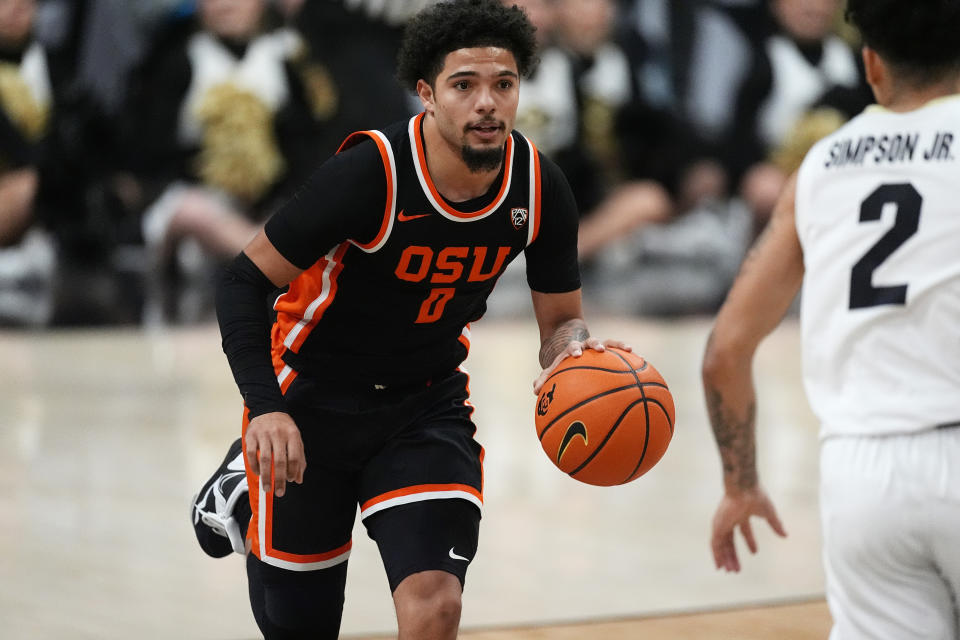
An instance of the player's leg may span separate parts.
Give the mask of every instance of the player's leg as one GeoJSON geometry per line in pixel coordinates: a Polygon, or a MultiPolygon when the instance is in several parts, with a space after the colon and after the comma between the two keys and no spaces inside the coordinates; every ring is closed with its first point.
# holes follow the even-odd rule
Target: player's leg
{"type": "Polygon", "coordinates": [[[930,451],[926,446],[930,433],[914,436],[832,438],[824,442],[821,455],[821,503],[827,598],[834,621],[831,640],[861,640],[889,638],[927,640],[955,638],[955,605],[946,583],[931,558],[930,535],[931,531],[930,512],[935,500],[926,477],[931,458],[919,454],[918,448],[930,451]]]}
{"type": "Polygon", "coordinates": [[[396,609],[400,640],[455,638],[459,627],[462,592],[468,567],[476,552],[481,511],[473,504],[461,499],[438,499],[410,503],[382,510],[364,521],[370,535],[377,543],[385,566],[396,609]]]}
{"type": "Polygon", "coordinates": [[[248,585],[252,611],[256,622],[266,640],[334,640],[338,637],[344,601],[344,592],[348,563],[345,561],[322,570],[304,571],[293,571],[261,562],[253,553],[247,556],[248,585]]]}
{"type": "Polygon", "coordinates": [[[352,464],[337,437],[339,432],[356,430],[348,416],[331,414],[323,404],[323,396],[316,382],[297,377],[285,394],[288,411],[300,430],[308,465],[301,484],[288,483],[282,498],[264,489],[259,477],[247,468],[252,514],[247,536],[250,542],[250,554],[247,565],[251,605],[259,627],[267,640],[294,638],[332,639],[337,637],[341,621],[347,565],[358,496],[359,466],[352,464]]]}
{"type": "Polygon", "coordinates": [[[960,638],[960,545],[957,537],[960,530],[960,468],[955,462],[960,459],[960,425],[947,428],[938,429],[932,443],[936,451],[929,453],[935,462],[930,464],[931,472],[939,476],[938,499],[932,500],[933,508],[930,513],[931,527],[931,544],[937,569],[942,575],[953,604],[953,637],[960,638]]]}
{"type": "Polygon", "coordinates": [[[245,554],[245,539],[251,512],[247,490],[247,480],[240,438],[231,444],[222,463],[193,498],[191,508],[191,519],[198,542],[205,553],[216,558],[224,557],[234,552],[245,554]]]}
{"type": "Polygon", "coordinates": [[[458,372],[431,385],[427,391],[414,394],[393,412],[400,418],[407,416],[407,426],[393,436],[365,466],[361,476],[361,516],[370,536],[378,544],[395,602],[400,638],[455,638],[459,624],[461,597],[467,569],[476,554],[482,498],[482,448],[473,438],[475,427],[470,419],[472,408],[467,403],[466,374],[458,372]]]}

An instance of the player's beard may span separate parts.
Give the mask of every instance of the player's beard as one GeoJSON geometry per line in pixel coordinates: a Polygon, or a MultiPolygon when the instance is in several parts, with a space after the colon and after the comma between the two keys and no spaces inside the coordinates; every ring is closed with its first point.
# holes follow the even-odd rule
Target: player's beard
{"type": "Polygon", "coordinates": [[[503,146],[498,147],[478,149],[465,144],[461,148],[461,155],[465,163],[472,173],[482,173],[498,169],[501,163],[503,155],[503,146]]]}

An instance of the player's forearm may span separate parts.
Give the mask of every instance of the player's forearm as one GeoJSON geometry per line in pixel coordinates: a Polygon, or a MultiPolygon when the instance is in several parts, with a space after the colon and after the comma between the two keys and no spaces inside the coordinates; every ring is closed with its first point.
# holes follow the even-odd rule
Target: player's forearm
{"type": "Polygon", "coordinates": [[[266,302],[267,295],[276,288],[245,254],[241,255],[226,268],[218,284],[216,297],[217,317],[222,337],[222,344],[236,382],[252,418],[266,413],[286,411],[285,403],[276,378],[272,362],[269,332],[270,324],[266,302]]]}
{"type": "Polygon", "coordinates": [[[730,493],[751,489],[757,486],[758,480],[756,464],[755,425],[756,404],[750,364],[750,359],[722,353],[713,346],[712,335],[704,359],[702,373],[705,396],[710,421],[722,463],[725,490],[730,493]]]}
{"type": "Polygon", "coordinates": [[[543,340],[539,354],[539,361],[542,367],[546,368],[567,346],[571,341],[585,341],[590,335],[585,321],[581,318],[574,318],[558,325],[552,333],[543,340]]]}

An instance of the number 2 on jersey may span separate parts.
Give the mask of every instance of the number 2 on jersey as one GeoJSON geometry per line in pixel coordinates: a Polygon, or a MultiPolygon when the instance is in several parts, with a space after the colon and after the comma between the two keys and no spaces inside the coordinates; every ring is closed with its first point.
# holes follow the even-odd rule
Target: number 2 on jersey
{"type": "Polygon", "coordinates": [[[853,267],[851,274],[849,308],[853,309],[892,304],[904,305],[906,301],[907,284],[887,286],[874,286],[872,280],[874,271],[918,230],[922,197],[911,183],[897,183],[895,184],[883,184],[870,194],[861,204],[859,221],[862,223],[880,220],[884,205],[891,204],[896,206],[894,225],[875,243],[853,267]]]}

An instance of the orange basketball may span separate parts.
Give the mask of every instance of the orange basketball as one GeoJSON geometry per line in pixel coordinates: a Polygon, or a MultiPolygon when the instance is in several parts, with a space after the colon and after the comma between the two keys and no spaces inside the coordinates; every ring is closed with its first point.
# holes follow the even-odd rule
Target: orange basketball
{"type": "Polygon", "coordinates": [[[538,437],[549,459],[560,469],[575,479],[592,485],[609,486],[630,482],[651,469],[663,456],[673,435],[675,407],[672,395],[660,373],[640,355],[614,348],[600,352],[586,348],[581,357],[568,357],[553,371],[541,389],[536,406],[535,419],[538,437]]]}

